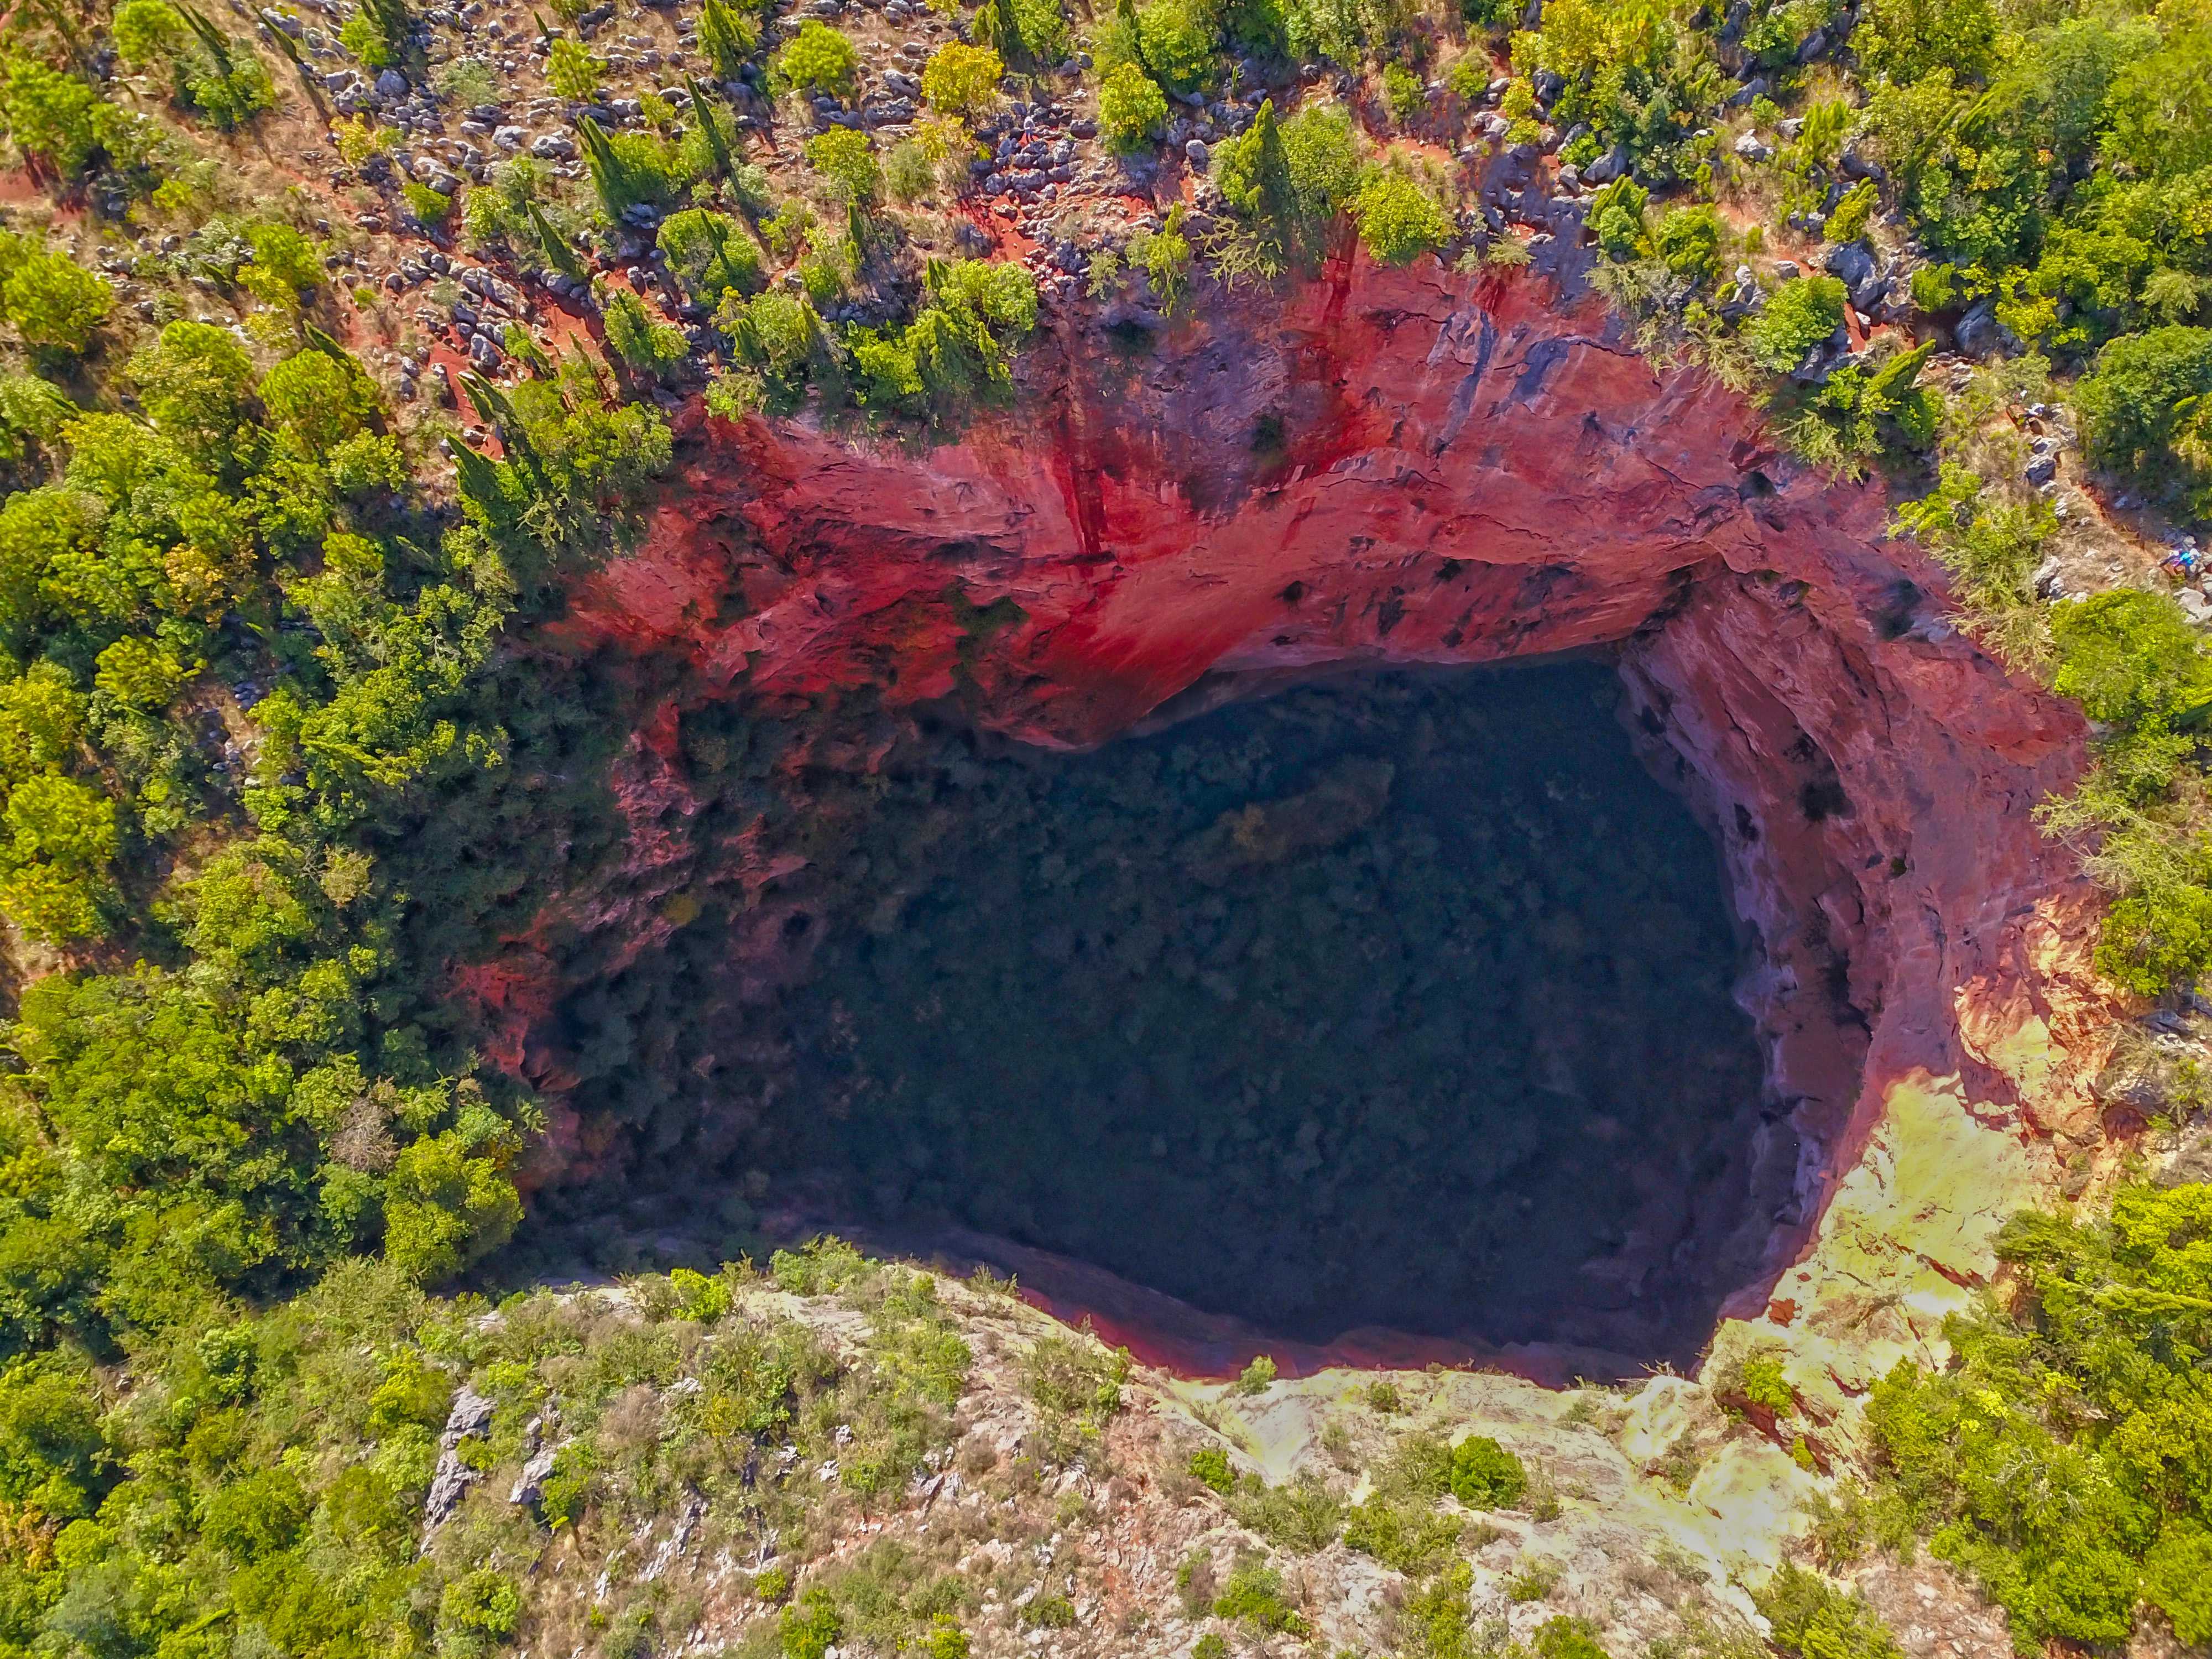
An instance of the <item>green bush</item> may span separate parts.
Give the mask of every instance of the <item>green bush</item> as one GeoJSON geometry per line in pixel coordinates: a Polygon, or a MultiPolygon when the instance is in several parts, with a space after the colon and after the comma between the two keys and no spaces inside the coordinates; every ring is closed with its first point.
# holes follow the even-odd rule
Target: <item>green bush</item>
{"type": "Polygon", "coordinates": [[[830,184],[833,196],[850,204],[864,207],[873,204],[881,187],[881,174],[872,141],[866,134],[849,128],[835,127],[806,140],[805,150],[808,163],[830,184]]]}
{"type": "Polygon", "coordinates": [[[836,29],[814,18],[803,21],[796,36],[778,52],[774,64],[783,82],[798,88],[818,91],[841,97],[849,94],[856,85],[859,58],[851,40],[836,29]]]}
{"type": "Polygon", "coordinates": [[[1151,0],[1136,12],[1136,30],[1139,59],[1146,70],[1170,91],[1190,93],[1211,83],[1215,76],[1216,32],[1209,12],[1187,0],[1151,0]]]}
{"type": "Polygon", "coordinates": [[[2093,461],[2158,489],[2177,483],[2196,487],[2192,499],[2202,511],[2203,481],[2212,475],[2212,416],[2204,413],[2203,398],[2212,389],[2212,329],[2176,325],[2119,338],[2103,347],[2092,372],[2075,386],[2075,401],[2081,418],[2085,453],[2093,461]]]}
{"type": "Polygon", "coordinates": [[[1167,101],[1161,88],[1139,66],[1125,63],[1110,70],[1101,82],[1099,95],[1099,121],[1102,134],[1109,149],[1127,153],[1146,147],[1167,119],[1167,101]]]}
{"type": "Polygon", "coordinates": [[[0,82],[0,116],[4,116],[9,135],[20,154],[36,159],[66,179],[81,177],[100,144],[95,123],[101,101],[85,82],[27,58],[10,58],[4,62],[4,81],[0,82]]]}
{"type": "Polygon", "coordinates": [[[1705,204],[1673,208],[1660,218],[1652,235],[1653,252],[1674,275],[1687,279],[1701,289],[1718,283],[1723,274],[1722,247],[1725,228],[1717,210],[1705,204]]]}
{"type": "Polygon", "coordinates": [[[1526,1494],[1528,1484],[1526,1468],[1519,1458],[1492,1438],[1472,1435],[1452,1446],[1449,1479],[1450,1493],[1468,1508],[1483,1510],[1515,1508],[1526,1494]]]}
{"type": "Polygon", "coordinates": [[[682,330],[648,309],[636,294],[625,288],[609,289],[603,307],[603,320],[608,343],[624,363],[641,373],[664,376],[681,366],[690,356],[690,343],[682,330]]]}
{"type": "Polygon", "coordinates": [[[1843,325],[1846,290],[1840,279],[1822,276],[1803,277],[1785,283],[1769,297],[1764,309],[1746,326],[1745,336],[1756,364],[1771,373],[1783,374],[1797,368],[1813,349],[1828,339],[1843,325]]]}
{"type": "Polygon", "coordinates": [[[1592,199],[1585,222],[1608,258],[1616,261],[1631,261],[1650,251],[1642,221],[1649,198],[1647,191],[1626,174],[1602,187],[1592,199]]]}
{"type": "Polygon", "coordinates": [[[56,356],[78,356],[88,350],[96,332],[114,308],[113,288],[102,277],[62,254],[9,238],[10,246],[0,247],[0,311],[27,345],[39,352],[56,356]]]}
{"type": "Polygon", "coordinates": [[[690,209],[671,215],[660,226],[656,240],[672,274],[692,301],[714,307],[727,294],[750,295],[761,287],[763,267],[759,251],[743,228],[726,216],[704,209],[690,209]]]}
{"type": "Polygon", "coordinates": [[[1540,1624],[1533,1635],[1529,1649],[1537,1659],[1609,1659],[1597,1638],[1597,1630],[1587,1619],[1557,1614],[1540,1624]]]}
{"type": "Polygon", "coordinates": [[[1226,1453],[1218,1448],[1206,1447],[1194,1451],[1188,1459],[1188,1471],[1203,1484],[1220,1494],[1227,1495],[1236,1486],[1235,1476],[1226,1453]]]}
{"type": "MultiPolygon", "coordinates": [[[[1277,123],[1272,99],[1263,101],[1246,133],[1224,140],[1215,151],[1212,175],[1244,233],[1245,261],[1261,276],[1273,276],[1289,268],[1312,269],[1326,251],[1333,222],[1358,188],[1359,161],[1348,112],[1310,104],[1286,122],[1277,123]]],[[[1235,261],[1224,249],[1216,257],[1233,268],[1235,261]]]]}
{"type": "Polygon", "coordinates": [[[1442,246],[1451,236],[1451,224],[1442,205],[1409,176],[1393,168],[1371,167],[1350,205],[1365,246],[1379,264],[1404,266],[1442,246]]]}
{"type": "Polygon", "coordinates": [[[1753,1595],[1756,1607],[1771,1625],[1770,1641],[1789,1659],[1897,1659],[1901,1651],[1893,1636],[1863,1597],[1794,1564],[1786,1564],[1753,1595]]]}
{"type": "Polygon", "coordinates": [[[1001,56],[990,47],[965,45],[956,41],[939,46],[926,64],[921,78],[923,99],[935,111],[971,118],[987,111],[999,100],[999,82],[1006,71],[1001,56]]]}
{"type": "Polygon", "coordinates": [[[1256,1562],[1240,1562],[1234,1569],[1212,1607],[1218,1618],[1241,1622],[1261,1632],[1304,1636],[1307,1624],[1285,1600],[1282,1576],[1256,1562]]]}

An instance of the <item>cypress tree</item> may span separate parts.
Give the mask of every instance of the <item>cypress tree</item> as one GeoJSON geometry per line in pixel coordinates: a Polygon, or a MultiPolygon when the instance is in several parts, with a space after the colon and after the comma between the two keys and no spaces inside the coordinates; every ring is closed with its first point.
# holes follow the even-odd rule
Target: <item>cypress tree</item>
{"type": "Polygon", "coordinates": [[[704,95],[696,77],[686,72],[684,84],[690,99],[694,117],[700,124],[718,179],[727,180],[733,173],[732,159],[715,118],[713,108],[704,95]]]}

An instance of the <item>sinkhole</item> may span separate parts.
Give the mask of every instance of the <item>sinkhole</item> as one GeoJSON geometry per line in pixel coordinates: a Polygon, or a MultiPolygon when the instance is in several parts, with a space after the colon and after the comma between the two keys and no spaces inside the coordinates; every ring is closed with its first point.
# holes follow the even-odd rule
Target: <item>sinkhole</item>
{"type": "Polygon", "coordinates": [[[1753,1281],[1797,1157],[1795,1138],[1764,1098],[1761,1044],[1733,990],[1747,956],[1712,838],[1632,744],[1619,677],[1605,661],[1559,659],[1501,668],[1344,673],[1224,702],[1079,754],[1050,752],[968,733],[884,790],[842,848],[815,848],[844,897],[786,917],[786,941],[806,968],[750,1017],[755,1050],[777,1058],[753,1156],[782,1188],[802,1185],[823,1213],[909,1242],[957,1227],[1071,1258],[1266,1334],[1314,1344],[1375,1328],[1476,1345],[1555,1343],[1632,1365],[1693,1360],[1728,1294],[1753,1281]]]}

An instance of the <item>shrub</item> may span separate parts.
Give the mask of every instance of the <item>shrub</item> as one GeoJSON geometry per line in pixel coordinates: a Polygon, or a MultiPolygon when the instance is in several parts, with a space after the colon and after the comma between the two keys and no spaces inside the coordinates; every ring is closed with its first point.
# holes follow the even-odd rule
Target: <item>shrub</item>
{"type": "Polygon", "coordinates": [[[1528,1475],[1522,1460],[1492,1437],[1471,1435],[1452,1447],[1449,1480],[1451,1494],[1469,1509],[1510,1509],[1517,1505],[1528,1491],[1528,1475]]]}
{"type": "Polygon", "coordinates": [[[1585,222],[1608,258],[1616,261],[1633,260],[1650,250],[1644,236],[1643,219],[1649,192],[1626,174],[1605,185],[1592,199],[1585,222]]]}
{"type": "Polygon", "coordinates": [[[1125,63],[1109,71],[1100,84],[1099,118],[1101,131],[1109,149],[1127,154],[1144,148],[1164,123],[1167,116],[1167,100],[1159,86],[1137,65],[1125,63]]]}
{"type": "Polygon", "coordinates": [[[1226,1453],[1218,1448],[1208,1447],[1194,1451],[1188,1462],[1188,1472],[1203,1484],[1220,1494],[1226,1495],[1235,1488],[1235,1477],[1226,1453]]]}
{"type": "Polygon", "coordinates": [[[608,343],[626,364],[641,373],[663,375],[685,362],[690,348],[683,331],[647,308],[638,295],[628,289],[610,289],[603,305],[603,320],[608,343]]]}
{"type": "Polygon", "coordinates": [[[544,71],[548,84],[557,95],[578,102],[590,102],[600,88],[604,65],[585,46],[575,40],[565,38],[554,40],[549,46],[544,71]]]}
{"type": "Polygon", "coordinates": [[[1152,0],[1136,12],[1137,35],[1143,67],[1169,90],[1191,93],[1214,79],[1215,32],[1209,15],[1188,0],[1152,0]]]}
{"type": "MultiPolygon", "coordinates": [[[[1325,251],[1331,222],[1358,187],[1358,158],[1348,112],[1311,105],[1279,125],[1272,99],[1262,102],[1246,133],[1222,141],[1212,167],[1215,183],[1244,228],[1249,240],[1246,261],[1261,275],[1271,276],[1292,265],[1310,268],[1325,251]]],[[[1223,260],[1233,269],[1236,258],[1224,248],[1223,260]]]]}
{"type": "Polygon", "coordinates": [[[1696,204],[1673,209],[1660,218],[1652,237],[1653,251],[1672,273],[1705,288],[1717,283],[1722,276],[1721,248],[1724,229],[1717,211],[1708,204],[1696,204]]]}
{"type": "Polygon", "coordinates": [[[716,306],[726,293],[749,294],[758,289],[762,278],[761,255],[748,234],[733,221],[705,209],[688,209],[670,216],[661,225],[656,240],[671,272],[691,300],[716,306]]]}
{"type": "Polygon", "coordinates": [[[167,324],[155,342],[136,353],[128,365],[128,377],[135,385],[141,404],[165,435],[181,442],[189,452],[204,453],[224,449],[245,418],[245,400],[253,378],[251,362],[229,331],[210,324],[179,320],[167,324]]]}
{"type": "Polygon", "coordinates": [[[1006,70],[1000,54],[992,48],[948,41],[933,54],[924,68],[921,82],[924,100],[933,110],[971,118],[990,109],[999,100],[999,82],[1006,70]]]}
{"type": "Polygon", "coordinates": [[[1257,1631],[1300,1636],[1305,1632],[1305,1621],[1285,1601],[1282,1576],[1261,1564],[1249,1561],[1237,1564],[1214,1603],[1213,1613],[1218,1618],[1243,1622],[1257,1631]]]}
{"type": "Polygon", "coordinates": [[[810,165],[828,181],[835,196],[852,205],[865,206],[874,203],[881,185],[881,175],[871,138],[863,132],[843,127],[834,127],[805,141],[805,154],[810,165]]]}
{"type": "Polygon", "coordinates": [[[514,1579],[491,1567],[479,1567],[447,1583],[440,1599],[437,1632],[439,1652],[462,1659],[484,1653],[514,1635],[521,1626],[522,1593],[514,1579]]]}
{"type": "Polygon", "coordinates": [[[9,134],[19,152],[38,160],[65,179],[81,176],[99,144],[94,119],[100,100],[83,82],[46,67],[32,58],[17,57],[6,60],[4,82],[0,82],[0,115],[4,115],[9,134]]]}
{"type": "Polygon", "coordinates": [[[1239,1376],[1232,1391],[1239,1395],[1254,1395],[1262,1393],[1278,1379],[1278,1367],[1270,1355],[1260,1354],[1252,1359],[1239,1376]]]}
{"type": "Polygon", "coordinates": [[[2204,410],[2204,394],[2212,392],[2212,329],[2170,325],[2115,339],[2102,349],[2093,369],[2075,387],[2075,404],[2082,421],[2085,453],[2095,463],[2157,486],[2177,476],[2196,481],[2212,471],[2212,416],[2204,410]]]}
{"type": "Polygon", "coordinates": [[[781,79],[794,88],[816,90],[841,97],[849,94],[856,83],[859,56],[850,40],[836,29],[814,18],[803,21],[798,34],[777,53],[775,68],[781,79]]]}
{"type": "Polygon", "coordinates": [[[1442,206],[1409,176],[1389,167],[1371,168],[1351,205],[1364,243],[1376,260],[1388,265],[1405,265],[1444,245],[1451,234],[1451,226],[1442,206]]]}
{"type": "Polygon", "coordinates": [[[1778,374],[1796,369],[1814,349],[1826,341],[1843,323],[1846,291],[1840,279],[1825,276],[1804,277],[1784,283],[1769,299],[1765,307],[1744,331],[1756,364],[1778,374]]]}
{"type": "Polygon", "coordinates": [[[327,279],[320,254],[309,239],[289,226],[262,220],[247,227],[246,236],[253,255],[252,262],[240,269],[239,283],[262,302],[287,310],[296,308],[301,297],[327,279]]]}
{"type": "Polygon", "coordinates": [[[1343,1536],[1346,1547],[1371,1556],[1393,1570],[1417,1577],[1432,1571],[1449,1559],[1463,1531],[1462,1518],[1437,1511],[1428,1504],[1399,1501],[1378,1493],[1350,1509],[1343,1536]]]}
{"type": "Polygon", "coordinates": [[[883,166],[884,188],[894,199],[908,204],[927,198],[938,185],[938,166],[922,143],[909,138],[897,143],[885,155],[883,166]]]}
{"type": "Polygon", "coordinates": [[[1813,1571],[1786,1563],[1753,1596],[1759,1612],[1769,1621],[1771,1643],[1790,1659],[1897,1659],[1900,1650],[1893,1635],[1861,1595],[1841,1589],[1813,1571]]]}
{"type": "Polygon", "coordinates": [[[1535,1630],[1529,1646],[1536,1659],[1609,1659],[1597,1638],[1596,1628],[1586,1619],[1561,1615],[1547,1619],[1535,1630]]]}
{"type": "Polygon", "coordinates": [[[68,258],[40,247],[0,254],[0,269],[6,272],[0,283],[0,311],[33,350],[59,356],[79,356],[88,349],[97,330],[113,310],[114,290],[104,278],[68,258]]]}
{"type": "Polygon", "coordinates": [[[1425,85],[1419,76],[1401,64],[1394,63],[1385,66],[1382,77],[1385,101],[1395,122],[1401,126],[1413,123],[1423,113],[1426,104],[1425,85]]]}
{"type": "Polygon", "coordinates": [[[264,406],[276,422],[300,434],[312,450],[326,452],[363,430],[379,406],[375,385],[350,362],[343,362],[324,351],[311,349],[298,353],[274,366],[263,379],[259,392],[264,406]]]}

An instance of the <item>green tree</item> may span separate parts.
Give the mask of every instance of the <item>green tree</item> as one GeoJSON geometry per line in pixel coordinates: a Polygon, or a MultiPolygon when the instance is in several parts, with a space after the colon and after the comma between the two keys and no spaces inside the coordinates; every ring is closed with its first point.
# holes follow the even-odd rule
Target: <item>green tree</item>
{"type": "Polygon", "coordinates": [[[1379,264],[1404,266],[1442,246],[1451,236],[1451,224],[1442,205],[1411,177],[1391,167],[1372,167],[1351,204],[1364,246],[1379,264]]]}
{"type": "Polygon", "coordinates": [[[227,453],[246,418],[246,400],[252,381],[252,365],[230,332],[210,324],[177,319],[166,325],[155,343],[140,349],[128,363],[128,378],[135,385],[142,405],[162,432],[197,454],[212,456],[227,453]]]}
{"type": "Polygon", "coordinates": [[[662,224],[656,240],[672,273],[693,301],[717,306],[726,293],[750,294],[757,290],[762,282],[762,262],[758,250],[745,232],[732,220],[706,209],[688,209],[670,216],[662,224]]]}
{"type": "Polygon", "coordinates": [[[390,1176],[386,1201],[386,1255],[396,1267],[413,1279],[428,1282],[446,1278],[507,1241],[521,1216],[520,1200],[507,1171],[518,1149],[511,1131],[485,1113],[483,1121],[415,1141],[401,1151],[390,1176]]]}
{"type": "Polygon", "coordinates": [[[1100,84],[1099,119],[1101,131],[1109,149],[1127,154],[1146,147],[1167,118],[1167,100],[1159,86],[1139,66],[1125,63],[1109,70],[1100,84]]]}
{"type": "Polygon", "coordinates": [[[859,60],[857,52],[850,40],[836,29],[814,18],[802,21],[798,34],[777,53],[775,70],[783,82],[797,88],[815,90],[842,97],[849,94],[856,84],[859,60]]]}
{"type": "Polygon", "coordinates": [[[1772,373],[1786,373],[1797,368],[1814,348],[1830,338],[1843,324],[1846,291],[1840,279],[1822,276],[1805,277],[1785,283],[1771,295],[1763,309],[1745,328],[1744,336],[1759,366],[1772,373]]]}
{"type": "Polygon", "coordinates": [[[946,113],[970,118],[988,112],[999,100],[999,82],[1006,71],[1002,58],[993,48],[949,42],[939,47],[926,64],[921,79],[923,98],[933,108],[946,113]]]}
{"type": "Polygon", "coordinates": [[[7,272],[0,285],[0,309],[27,344],[39,351],[67,356],[81,355],[90,347],[94,333],[114,308],[113,289],[104,278],[64,255],[40,247],[21,250],[0,262],[7,272]]]}
{"type": "Polygon", "coordinates": [[[865,208],[874,204],[880,188],[881,177],[872,140],[866,133],[848,128],[833,127],[806,140],[805,154],[810,165],[829,182],[833,194],[852,206],[865,208]]]}

